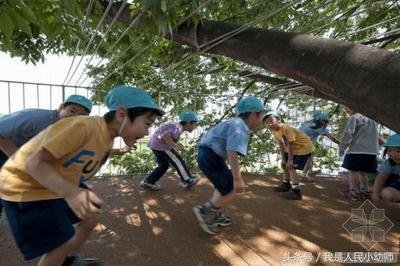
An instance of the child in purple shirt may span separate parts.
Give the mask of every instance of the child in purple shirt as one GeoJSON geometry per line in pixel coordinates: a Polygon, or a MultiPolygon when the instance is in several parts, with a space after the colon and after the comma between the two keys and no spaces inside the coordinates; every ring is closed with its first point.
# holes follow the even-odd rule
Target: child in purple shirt
{"type": "Polygon", "coordinates": [[[168,169],[170,164],[176,169],[182,181],[183,185],[188,190],[198,182],[199,178],[191,175],[183,159],[177,151],[185,151],[184,146],[178,142],[181,134],[185,131],[191,132],[196,128],[198,119],[195,113],[191,111],[182,112],[179,117],[180,123],[169,123],[164,125],[157,129],[155,133],[151,137],[148,145],[154,154],[157,161],[158,165],[151,173],[140,182],[140,186],[145,189],[156,191],[161,189],[160,185],[156,183],[165,173],[168,169]]]}

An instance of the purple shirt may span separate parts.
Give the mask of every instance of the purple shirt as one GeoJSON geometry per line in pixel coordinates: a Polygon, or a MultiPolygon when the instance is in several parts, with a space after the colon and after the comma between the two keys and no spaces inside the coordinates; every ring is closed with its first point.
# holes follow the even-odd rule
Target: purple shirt
{"type": "Polygon", "coordinates": [[[148,144],[149,147],[154,150],[158,150],[162,151],[171,149],[172,148],[161,139],[166,135],[170,136],[174,142],[178,142],[181,134],[182,134],[182,129],[179,123],[169,123],[159,127],[151,137],[148,144]]]}

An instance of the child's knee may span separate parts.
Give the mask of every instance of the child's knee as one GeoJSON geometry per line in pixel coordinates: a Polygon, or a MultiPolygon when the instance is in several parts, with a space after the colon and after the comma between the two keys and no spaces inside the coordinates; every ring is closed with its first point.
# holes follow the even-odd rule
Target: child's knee
{"type": "Polygon", "coordinates": [[[381,193],[382,193],[382,198],[386,201],[391,201],[391,202],[395,201],[397,197],[395,196],[397,196],[395,192],[396,191],[392,191],[394,190],[390,188],[386,188],[384,189],[383,189],[381,193]]]}
{"type": "Polygon", "coordinates": [[[93,230],[100,221],[100,216],[95,216],[97,217],[87,219],[80,222],[79,225],[79,226],[88,231],[89,231],[93,230]]]}

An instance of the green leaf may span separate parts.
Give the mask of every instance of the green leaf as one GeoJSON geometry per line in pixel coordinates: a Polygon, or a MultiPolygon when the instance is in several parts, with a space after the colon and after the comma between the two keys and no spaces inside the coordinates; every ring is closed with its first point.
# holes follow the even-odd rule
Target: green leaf
{"type": "Polygon", "coordinates": [[[61,4],[62,8],[66,10],[68,14],[74,14],[74,8],[73,1],[69,0],[61,0],[61,4]]]}
{"type": "Polygon", "coordinates": [[[13,24],[11,19],[7,14],[5,11],[3,11],[0,16],[0,29],[1,31],[9,41],[10,37],[11,38],[12,33],[14,29],[14,24],[13,24]]]}
{"type": "Polygon", "coordinates": [[[27,34],[31,37],[32,37],[32,34],[30,26],[27,20],[20,15],[18,13],[16,10],[10,7],[7,7],[6,9],[12,21],[15,21],[17,28],[21,30],[27,34]]]}
{"type": "Polygon", "coordinates": [[[25,5],[20,6],[22,7],[16,9],[16,11],[28,21],[28,22],[37,24],[37,19],[33,12],[31,8],[25,5]]]}
{"type": "Polygon", "coordinates": [[[167,11],[167,5],[165,0],[162,0],[161,3],[160,9],[161,7],[162,12],[166,13],[167,11]]]}

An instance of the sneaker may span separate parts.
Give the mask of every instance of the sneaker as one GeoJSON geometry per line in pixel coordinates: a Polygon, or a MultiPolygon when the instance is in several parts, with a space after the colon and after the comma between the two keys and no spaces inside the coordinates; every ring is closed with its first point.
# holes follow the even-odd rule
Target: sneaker
{"type": "Polygon", "coordinates": [[[280,192],[285,192],[291,190],[291,184],[286,182],[282,182],[279,186],[275,187],[274,188],[275,191],[280,192]]]}
{"type": "Polygon", "coordinates": [[[292,189],[289,190],[285,192],[281,192],[280,195],[282,197],[286,199],[295,200],[301,200],[302,198],[302,193],[299,189],[299,191],[296,191],[292,189]]]}
{"type": "Polygon", "coordinates": [[[216,222],[218,226],[225,227],[231,225],[232,221],[232,218],[223,214],[221,210],[218,211],[218,215],[216,221],[216,222]]]}
{"type": "Polygon", "coordinates": [[[183,187],[187,190],[188,190],[197,184],[200,179],[199,177],[194,176],[185,182],[183,182],[183,187]]]}
{"type": "Polygon", "coordinates": [[[205,205],[204,203],[193,208],[194,213],[202,229],[207,233],[213,235],[215,235],[219,233],[217,224],[216,220],[218,215],[218,210],[212,208],[205,205]]]}
{"type": "Polygon", "coordinates": [[[76,256],[74,257],[67,257],[62,265],[63,266],[99,266],[101,265],[101,261],[97,258],[87,258],[76,256]]]}
{"type": "Polygon", "coordinates": [[[152,184],[147,182],[143,180],[140,183],[140,187],[142,187],[142,188],[154,191],[157,191],[161,189],[160,185],[158,184],[152,184]]]}
{"type": "Polygon", "coordinates": [[[349,190],[345,191],[343,191],[342,194],[343,195],[347,198],[353,200],[353,201],[357,201],[361,199],[361,197],[359,193],[358,192],[354,192],[349,190]]]}

